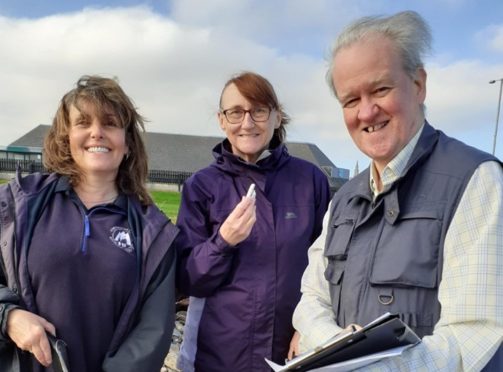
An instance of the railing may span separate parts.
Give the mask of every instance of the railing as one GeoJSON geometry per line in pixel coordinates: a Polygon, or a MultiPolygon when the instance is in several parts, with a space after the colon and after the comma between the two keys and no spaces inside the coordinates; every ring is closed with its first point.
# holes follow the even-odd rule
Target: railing
{"type": "Polygon", "coordinates": [[[148,177],[149,182],[155,183],[174,184],[178,185],[179,191],[185,180],[193,174],[190,172],[171,171],[163,170],[150,170],[148,177]]]}
{"type": "MultiPolygon", "coordinates": [[[[192,172],[161,170],[150,170],[148,176],[148,182],[175,185],[179,186],[178,187],[179,192],[186,179],[192,175],[192,172]]],[[[12,173],[16,171],[18,164],[23,172],[30,173],[44,171],[42,163],[38,161],[28,160],[6,159],[0,159],[0,172],[5,172],[12,173]]],[[[330,183],[331,193],[332,194],[347,180],[331,177],[327,175],[330,183]]]]}
{"type": "MultiPolygon", "coordinates": [[[[180,187],[184,182],[188,178],[193,174],[190,172],[186,172],[162,170],[149,170],[148,181],[154,183],[176,184],[180,187]]],[[[44,171],[44,168],[41,162],[29,160],[5,159],[0,159],[0,172],[15,172],[18,166],[19,166],[22,172],[29,173],[44,171]]]]}
{"type": "Polygon", "coordinates": [[[38,161],[29,160],[7,159],[0,159],[0,171],[5,172],[15,172],[18,166],[18,164],[23,172],[31,173],[44,170],[42,163],[38,161]]]}

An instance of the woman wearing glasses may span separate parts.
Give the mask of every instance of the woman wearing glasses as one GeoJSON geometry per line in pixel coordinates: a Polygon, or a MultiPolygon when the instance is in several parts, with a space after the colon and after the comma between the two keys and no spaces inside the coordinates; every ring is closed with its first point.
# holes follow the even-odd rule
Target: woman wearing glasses
{"type": "Polygon", "coordinates": [[[321,232],[323,216],[329,202],[329,189],[326,176],[315,165],[289,155],[284,143],[289,117],[283,110],[270,83],[260,75],[246,72],[232,78],[225,84],[220,98],[219,123],[227,138],[212,150],[216,161],[192,176],[184,185],[178,223],[180,228],[179,247],[178,286],[183,293],[191,296],[183,344],[178,363],[182,371],[270,371],[263,358],[279,362],[284,362],[294,330],[291,324],[292,312],[300,297],[300,280],[307,263],[307,249],[321,232]],[[256,193],[247,193],[253,183],[256,193]]]}

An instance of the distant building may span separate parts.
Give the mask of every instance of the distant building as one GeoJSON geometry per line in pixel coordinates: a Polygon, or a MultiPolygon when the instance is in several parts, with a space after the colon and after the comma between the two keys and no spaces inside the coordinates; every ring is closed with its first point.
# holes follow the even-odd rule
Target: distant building
{"type": "Polygon", "coordinates": [[[353,177],[357,176],[359,173],[359,165],[357,160],[356,163],[354,171],[353,177]]]}
{"type": "MultiPolygon", "coordinates": [[[[177,173],[182,174],[184,179],[198,170],[207,166],[213,161],[212,150],[215,145],[222,141],[223,137],[198,136],[151,132],[145,132],[145,140],[149,160],[150,178],[154,181],[162,181],[163,172],[177,173]]],[[[308,161],[320,167],[327,175],[332,191],[338,190],[349,178],[349,169],[337,168],[316,145],[307,143],[288,142],[287,146],[290,154],[308,161]]],[[[41,163],[43,140],[50,125],[39,125],[9,145],[0,149],[0,159],[15,159],[20,161],[41,163]]]]}

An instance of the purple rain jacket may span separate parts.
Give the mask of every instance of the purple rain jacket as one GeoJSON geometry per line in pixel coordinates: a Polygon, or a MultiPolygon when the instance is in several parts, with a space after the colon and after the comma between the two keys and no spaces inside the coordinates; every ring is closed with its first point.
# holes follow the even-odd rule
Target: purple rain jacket
{"type": "Polygon", "coordinates": [[[323,217],[327,208],[330,196],[327,178],[319,168],[309,162],[290,156],[284,144],[272,150],[271,154],[254,164],[246,163],[231,153],[228,141],[224,141],[213,149],[215,160],[210,166],[199,171],[187,180],[183,188],[182,200],[177,222],[180,229],[179,240],[176,245],[179,250],[178,286],[184,294],[206,298],[199,325],[195,366],[196,371],[270,371],[263,358],[283,363],[294,331],[291,320],[293,311],[300,298],[300,280],[308,261],[307,252],[310,245],[321,234],[323,217]],[[248,238],[234,247],[229,245],[219,235],[220,226],[246,193],[251,183],[255,183],[257,220],[248,238]]]}
{"type": "MultiPolygon", "coordinates": [[[[159,370],[168,351],[174,324],[175,298],[175,280],[176,254],[172,243],[179,230],[153,205],[142,207],[136,198],[128,197],[128,219],[137,241],[139,267],[141,275],[137,279],[137,285],[124,309],[116,329],[108,352],[102,364],[103,371],[148,371],[159,370]]],[[[28,275],[27,271],[19,267],[18,263],[21,255],[25,254],[23,246],[37,213],[60,185],[62,178],[55,174],[48,175],[34,174],[23,178],[19,175],[8,184],[0,186],[0,371],[15,372],[25,371],[31,364],[31,354],[20,352],[6,334],[6,322],[9,311],[16,308],[30,308],[29,300],[32,296],[32,288],[21,284],[28,275]]],[[[65,216],[61,216],[63,227],[68,221],[63,222],[65,216]]]]}

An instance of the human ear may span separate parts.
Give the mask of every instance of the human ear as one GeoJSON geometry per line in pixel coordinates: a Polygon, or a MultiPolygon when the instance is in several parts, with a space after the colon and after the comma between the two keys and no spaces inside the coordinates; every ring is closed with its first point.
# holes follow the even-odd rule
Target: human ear
{"type": "Polygon", "coordinates": [[[225,115],[223,113],[219,112],[217,114],[217,119],[219,122],[220,127],[224,132],[226,128],[225,125],[225,115]]]}
{"type": "Polygon", "coordinates": [[[417,69],[416,74],[414,79],[414,83],[417,88],[417,93],[420,103],[424,103],[424,102],[426,98],[426,88],[427,74],[424,68],[421,68],[417,69]]]}
{"type": "Polygon", "coordinates": [[[281,122],[282,116],[281,118],[281,113],[280,111],[276,111],[276,121],[274,125],[274,128],[277,129],[281,126],[281,122]]]}

